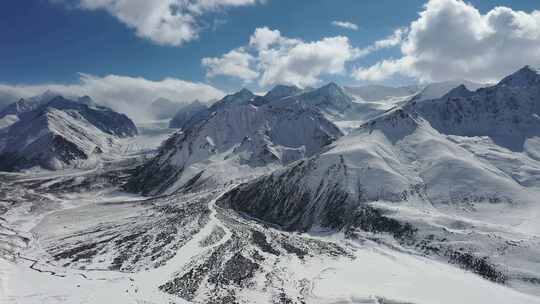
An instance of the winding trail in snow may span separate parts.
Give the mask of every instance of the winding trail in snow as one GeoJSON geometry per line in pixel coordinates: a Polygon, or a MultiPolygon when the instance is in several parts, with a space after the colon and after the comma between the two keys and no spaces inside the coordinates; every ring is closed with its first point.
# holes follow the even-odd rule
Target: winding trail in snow
{"type": "Polygon", "coordinates": [[[217,218],[216,201],[220,199],[225,193],[233,187],[224,189],[213,199],[209,202],[208,207],[210,211],[209,220],[203,228],[178,250],[175,256],[167,262],[164,266],[147,271],[134,274],[133,277],[138,287],[141,294],[148,295],[152,295],[152,298],[161,298],[170,301],[178,301],[178,298],[160,291],[158,287],[164,284],[193,259],[202,254],[226,243],[232,237],[232,232],[217,218]],[[217,226],[225,231],[225,235],[216,243],[205,247],[201,245],[201,241],[210,235],[217,226]]]}

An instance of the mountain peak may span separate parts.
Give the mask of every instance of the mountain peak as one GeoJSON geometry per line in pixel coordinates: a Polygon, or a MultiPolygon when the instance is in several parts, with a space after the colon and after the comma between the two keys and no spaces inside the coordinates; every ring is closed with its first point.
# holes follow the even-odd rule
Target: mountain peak
{"type": "Polygon", "coordinates": [[[461,84],[448,92],[443,98],[448,98],[465,97],[471,95],[473,92],[468,89],[465,85],[466,84],[461,84]]]}
{"type": "Polygon", "coordinates": [[[297,94],[302,90],[296,86],[292,85],[293,86],[283,85],[277,85],[269,91],[264,97],[269,100],[272,101],[277,100],[297,94]]]}
{"type": "Polygon", "coordinates": [[[352,99],[345,91],[343,88],[334,82],[330,82],[330,83],[313,91],[313,92],[317,92],[330,98],[352,99]]]}
{"type": "Polygon", "coordinates": [[[256,95],[246,88],[244,88],[234,94],[228,95],[233,97],[236,99],[248,100],[254,97],[256,95]]]}
{"type": "Polygon", "coordinates": [[[341,90],[341,87],[337,84],[335,82],[331,82],[326,85],[322,87],[321,88],[321,89],[328,90],[341,90]]]}
{"type": "Polygon", "coordinates": [[[256,96],[249,90],[245,88],[243,88],[243,89],[235,93],[228,95],[221,100],[218,104],[227,103],[241,103],[246,102],[250,100],[256,96]]]}
{"type": "Polygon", "coordinates": [[[499,84],[514,87],[524,87],[529,86],[540,85],[540,71],[537,69],[527,65],[516,72],[504,78],[499,84]]]}
{"type": "Polygon", "coordinates": [[[246,88],[243,88],[238,92],[233,95],[254,95],[251,91],[246,88]]]}

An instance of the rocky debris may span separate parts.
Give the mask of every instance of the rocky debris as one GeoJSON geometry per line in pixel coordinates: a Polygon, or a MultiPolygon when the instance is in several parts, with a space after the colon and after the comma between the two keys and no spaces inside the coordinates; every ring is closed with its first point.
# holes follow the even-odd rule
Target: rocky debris
{"type": "MultiPolygon", "coordinates": [[[[125,207],[133,207],[134,211],[139,210],[133,217],[113,224],[97,224],[60,239],[48,240],[45,248],[55,259],[58,263],[74,268],[82,269],[98,265],[103,269],[120,270],[124,272],[134,272],[151,267],[156,268],[164,264],[175,255],[177,250],[192,238],[208,222],[209,210],[206,205],[208,198],[201,197],[192,201],[186,201],[179,204],[172,204],[177,201],[173,198],[165,198],[140,202],[123,203],[125,207]],[[103,260],[103,256],[112,256],[112,259],[103,260]]],[[[100,207],[105,210],[110,209],[113,213],[118,204],[105,204],[100,207]]]]}

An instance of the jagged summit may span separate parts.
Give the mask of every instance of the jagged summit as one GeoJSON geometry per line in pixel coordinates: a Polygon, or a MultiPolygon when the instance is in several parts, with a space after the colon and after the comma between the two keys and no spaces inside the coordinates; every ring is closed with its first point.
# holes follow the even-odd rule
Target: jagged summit
{"type": "Polygon", "coordinates": [[[236,103],[240,103],[248,101],[256,96],[256,95],[249,90],[245,88],[243,88],[243,89],[235,93],[225,96],[222,101],[225,102],[230,103],[228,102],[236,103]]]}
{"type": "Polygon", "coordinates": [[[473,94],[473,91],[469,90],[464,84],[462,84],[457,87],[453,89],[443,96],[443,98],[449,98],[466,97],[471,96],[469,95],[473,94]]]}
{"type": "Polygon", "coordinates": [[[291,86],[287,85],[276,85],[275,87],[270,90],[267,94],[265,94],[264,98],[270,101],[274,101],[287,97],[295,95],[301,92],[302,90],[296,86],[292,85],[291,86]]]}
{"type": "Polygon", "coordinates": [[[0,113],[0,119],[8,115],[17,115],[21,114],[25,112],[34,110],[49,102],[61,94],[48,90],[43,93],[39,95],[33,97],[27,98],[22,98],[16,102],[9,105],[3,109],[0,113]]]}
{"type": "Polygon", "coordinates": [[[351,107],[351,103],[353,102],[353,98],[346,93],[340,86],[333,82],[319,88],[305,93],[298,96],[297,98],[302,101],[308,104],[318,107],[324,111],[343,111],[351,107]]]}
{"type": "Polygon", "coordinates": [[[81,97],[80,97],[76,100],[80,103],[90,106],[96,106],[96,104],[92,98],[90,96],[86,95],[81,97]]]}
{"type": "Polygon", "coordinates": [[[499,84],[514,87],[523,87],[540,85],[540,73],[539,69],[531,67],[532,66],[527,65],[516,72],[504,78],[499,84]]]}
{"type": "Polygon", "coordinates": [[[342,87],[335,83],[336,82],[331,82],[326,85],[323,86],[318,89],[319,92],[327,94],[331,96],[343,95],[347,95],[342,87]]]}

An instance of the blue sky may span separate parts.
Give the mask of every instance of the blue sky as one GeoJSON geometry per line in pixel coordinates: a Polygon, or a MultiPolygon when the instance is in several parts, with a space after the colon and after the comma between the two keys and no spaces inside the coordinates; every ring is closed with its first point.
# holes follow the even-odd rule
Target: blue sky
{"type": "MultiPolygon", "coordinates": [[[[193,82],[202,82],[227,92],[241,86],[246,86],[255,90],[265,90],[273,81],[262,85],[259,77],[248,81],[227,75],[207,75],[208,67],[201,66],[201,60],[206,57],[219,58],[231,50],[246,46],[257,28],[267,27],[271,30],[279,30],[281,36],[306,42],[319,41],[327,37],[343,36],[348,38],[348,44],[353,48],[363,49],[392,34],[396,28],[409,27],[424,9],[425,0],[267,0],[262,3],[238,6],[224,6],[196,16],[198,26],[202,27],[198,33],[198,38],[176,45],[157,43],[150,38],[137,35],[135,30],[119,20],[118,16],[104,8],[82,9],[78,0],[29,0],[21,1],[7,0],[0,3],[0,83],[7,85],[40,85],[45,83],[66,84],[80,82],[79,72],[102,77],[109,75],[119,75],[131,77],[142,77],[148,80],[159,81],[167,77],[193,82]],[[331,25],[332,21],[346,21],[358,25],[357,31],[331,25]]],[[[361,84],[372,82],[403,84],[427,79],[435,81],[443,79],[433,71],[425,72],[419,68],[403,72],[403,68],[390,67],[399,71],[394,74],[373,66],[387,59],[398,59],[405,56],[398,46],[385,48],[360,56],[353,55],[345,59],[344,70],[339,72],[329,72],[323,67],[321,72],[316,73],[317,82],[302,79],[299,84],[317,84],[334,80],[343,84],[361,84]],[[352,70],[373,67],[378,71],[359,72],[352,76],[352,70]]],[[[506,6],[514,12],[522,10],[531,15],[533,20],[539,17],[530,13],[540,8],[539,0],[470,0],[465,4],[475,9],[481,14],[486,14],[498,6],[506,6]]],[[[462,76],[479,80],[487,79],[485,70],[470,72],[467,68],[467,73],[452,70],[448,77],[453,78],[462,76]]],[[[514,67],[510,62],[504,71],[493,70],[497,77],[514,67]]],[[[444,2],[460,2],[460,0],[432,0],[444,2]]],[[[250,67],[255,70],[256,60],[250,67]]],[[[262,76],[265,71],[255,71],[262,76]]],[[[295,80],[285,81],[295,84],[295,80]]]]}

